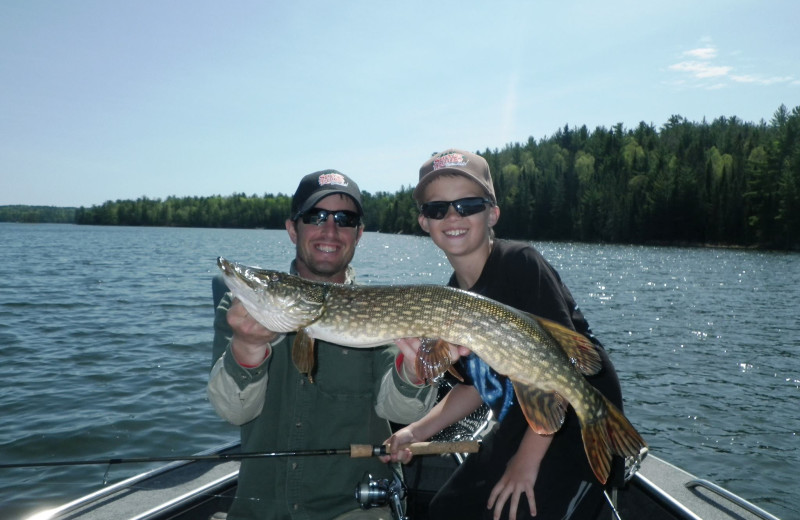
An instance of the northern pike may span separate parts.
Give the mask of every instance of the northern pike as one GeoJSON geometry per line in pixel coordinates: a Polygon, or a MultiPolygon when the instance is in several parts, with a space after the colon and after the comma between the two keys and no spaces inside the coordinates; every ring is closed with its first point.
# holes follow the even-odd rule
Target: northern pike
{"type": "MultiPolygon", "coordinates": [[[[584,375],[596,374],[601,368],[601,362],[595,346],[584,336],[556,323],[533,316],[474,293],[446,286],[424,285],[363,286],[309,281],[289,274],[246,266],[218,258],[218,265],[230,290],[242,303],[250,315],[269,330],[283,333],[298,332],[294,349],[307,352],[316,339],[351,347],[375,347],[402,338],[418,337],[438,339],[446,352],[421,352],[420,356],[440,356],[422,363],[430,367],[445,367],[450,362],[446,343],[468,347],[494,370],[510,379],[526,419],[533,430],[541,434],[551,434],[558,430],[564,421],[567,403],[573,407],[580,422],[584,447],[590,465],[599,482],[606,483],[610,470],[612,454],[634,457],[647,445],[622,412],[586,381],[584,375]]],[[[301,354],[295,361],[303,371],[311,371],[301,354]]]]}

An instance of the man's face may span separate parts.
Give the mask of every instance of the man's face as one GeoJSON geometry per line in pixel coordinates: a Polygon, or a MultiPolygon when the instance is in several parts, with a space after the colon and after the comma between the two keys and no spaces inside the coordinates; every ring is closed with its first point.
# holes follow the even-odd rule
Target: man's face
{"type": "MultiPolygon", "coordinates": [[[[307,224],[302,221],[302,217],[295,222],[287,219],[286,227],[292,241],[296,246],[296,262],[298,273],[303,278],[318,281],[343,282],[345,278],[345,271],[354,255],[357,244],[362,235],[363,227],[340,227],[330,214],[326,221],[318,225],[311,223],[307,224]]],[[[332,211],[346,210],[352,212],[358,212],[355,202],[348,196],[341,194],[332,194],[319,201],[314,208],[332,211]]]]}

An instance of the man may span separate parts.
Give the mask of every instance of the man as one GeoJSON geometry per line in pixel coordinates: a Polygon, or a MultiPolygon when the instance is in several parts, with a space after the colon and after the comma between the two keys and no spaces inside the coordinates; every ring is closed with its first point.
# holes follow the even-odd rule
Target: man
{"type": "MultiPolygon", "coordinates": [[[[391,433],[387,420],[405,424],[423,416],[433,405],[436,395],[432,388],[414,384],[414,355],[401,356],[395,346],[359,350],[318,341],[316,367],[312,379],[298,372],[290,357],[295,334],[279,334],[263,328],[227,293],[216,309],[214,346],[215,354],[223,353],[213,366],[208,387],[209,397],[219,416],[241,427],[242,450],[246,452],[319,449],[346,447],[352,443],[381,444],[391,433]]],[[[355,486],[367,471],[377,478],[391,478],[391,469],[376,458],[353,459],[331,456],[244,459],[241,464],[238,492],[227,519],[364,519],[391,518],[388,509],[360,510],[354,498],[355,486]]],[[[350,263],[363,232],[361,194],[352,179],[332,169],[306,175],[292,198],[291,215],[285,225],[290,238],[296,246],[296,255],[289,272],[310,280],[353,284],[354,273],[350,263]]]]}

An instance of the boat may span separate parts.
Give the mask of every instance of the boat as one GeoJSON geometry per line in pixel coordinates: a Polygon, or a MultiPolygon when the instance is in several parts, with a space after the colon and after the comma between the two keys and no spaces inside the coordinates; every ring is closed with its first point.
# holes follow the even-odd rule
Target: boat
{"type": "MultiPolygon", "coordinates": [[[[236,457],[239,451],[239,443],[229,443],[198,454],[196,460],[176,461],[105,487],[61,506],[35,513],[26,520],[105,520],[109,519],[152,520],[206,520],[216,513],[227,511],[235,495],[237,484],[239,461],[236,457]]],[[[609,504],[597,520],[629,520],[633,519],[664,520],[780,520],[773,515],[722,487],[693,475],[652,454],[645,454],[629,470],[624,485],[607,496],[609,504]]],[[[435,492],[435,486],[442,481],[439,475],[451,473],[466,455],[454,454],[445,456],[419,457],[404,469],[407,492],[404,510],[394,512],[410,520],[427,520],[425,506],[435,492]],[[413,464],[424,459],[424,474],[413,464]]],[[[372,489],[376,482],[354,483],[354,507],[365,502],[363,490],[372,489]]]]}
{"type": "MultiPolygon", "coordinates": [[[[169,463],[110,485],[60,506],[35,513],[25,520],[210,520],[215,513],[228,511],[236,494],[239,464],[242,457],[263,454],[241,454],[239,441],[227,443],[180,460],[176,457],[169,463]]],[[[775,516],[730,491],[707,480],[699,478],[651,453],[645,448],[636,459],[626,459],[624,484],[606,494],[608,504],[595,520],[780,520],[775,516]]],[[[427,505],[440,486],[469,455],[465,453],[449,453],[445,455],[415,457],[410,464],[403,465],[403,476],[397,475],[394,482],[372,480],[368,474],[363,481],[353,483],[353,508],[381,505],[391,506],[395,520],[428,520],[427,505]]],[[[443,430],[430,439],[433,443],[479,442],[495,423],[489,408],[485,404],[470,415],[443,430]]],[[[447,385],[440,384],[440,399],[448,390],[447,385]]],[[[311,450],[325,453],[350,451],[349,450],[311,450]]],[[[269,456],[286,456],[288,452],[272,452],[269,456]]]]}

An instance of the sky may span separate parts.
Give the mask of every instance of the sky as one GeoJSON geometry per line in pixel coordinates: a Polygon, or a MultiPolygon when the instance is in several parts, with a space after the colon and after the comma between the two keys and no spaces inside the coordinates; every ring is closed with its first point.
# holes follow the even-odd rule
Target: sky
{"type": "Polygon", "coordinates": [[[800,3],[796,0],[606,0],[382,1],[368,0],[312,1],[108,0],[6,0],[0,3],[0,205],[93,206],[111,200],[243,194],[293,194],[302,175],[331,167],[351,176],[365,192],[394,192],[416,183],[419,167],[432,153],[453,147],[477,152],[544,138],[567,126],[635,128],[641,121],[660,129],[673,114],[695,122],[733,116],[748,122],[769,121],[782,103],[791,109],[800,105],[800,3]]]}

